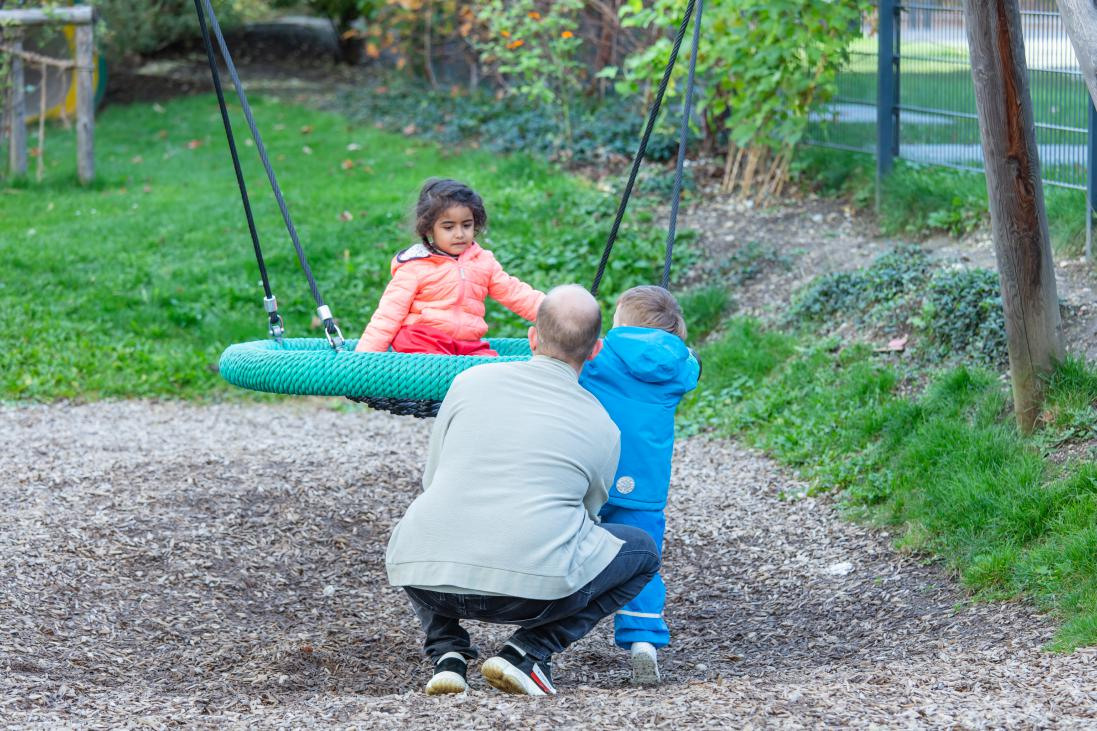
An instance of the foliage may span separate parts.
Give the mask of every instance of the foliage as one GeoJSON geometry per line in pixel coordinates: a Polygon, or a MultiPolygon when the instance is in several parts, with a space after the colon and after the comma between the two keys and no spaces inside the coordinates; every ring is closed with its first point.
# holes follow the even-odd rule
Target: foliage
{"type": "MultiPolygon", "coordinates": [[[[340,96],[338,110],[355,119],[447,144],[471,142],[496,152],[521,152],[579,163],[601,162],[634,154],[643,122],[630,101],[612,96],[597,104],[586,101],[571,106],[572,143],[566,147],[551,110],[514,94],[500,99],[486,91],[435,90],[416,80],[389,78],[382,84],[363,86],[340,96]]],[[[655,134],[649,143],[647,160],[666,161],[674,155],[677,143],[673,135],[655,134]]]]}
{"type": "Polygon", "coordinates": [[[911,319],[914,324],[921,327],[940,356],[956,353],[972,353],[985,363],[1000,363],[1007,349],[1004,313],[998,273],[983,269],[964,269],[960,268],[935,272],[929,283],[923,300],[921,317],[911,319]]]}
{"type": "Polygon", "coordinates": [[[733,306],[727,288],[720,284],[693,289],[677,296],[685,318],[687,327],[687,340],[692,346],[702,342],[721,325],[727,312],[733,306]]]}
{"type": "Polygon", "coordinates": [[[837,317],[866,316],[880,306],[916,292],[927,280],[929,265],[928,258],[918,247],[908,245],[899,247],[880,256],[868,268],[830,273],[816,278],[798,295],[789,311],[789,319],[821,322],[837,317]]]}
{"type": "Polygon", "coordinates": [[[556,0],[549,2],[534,0],[490,0],[477,5],[476,16],[486,29],[485,35],[475,43],[483,55],[482,60],[496,68],[498,72],[517,81],[514,90],[530,102],[552,111],[560,126],[564,142],[570,145],[572,139],[571,108],[582,87],[584,66],[578,55],[581,45],[578,33],[583,0],[556,0]]]}
{"type": "MultiPolygon", "coordinates": [[[[837,72],[847,60],[850,37],[859,35],[861,15],[869,6],[862,0],[845,0],[819,3],[808,0],[779,0],[762,4],[745,0],[731,0],[706,7],[701,47],[696,50],[698,76],[697,113],[705,120],[704,129],[727,138],[729,155],[735,148],[769,150],[777,178],[784,179],[792,147],[804,136],[811,111],[837,93],[837,72]]],[[[658,30],[652,42],[630,55],[624,64],[618,89],[631,94],[657,84],[673,43],[667,36],[678,26],[686,3],[682,0],[659,0],[649,5],[630,0],[622,8],[622,25],[658,30]]],[[[679,82],[688,64],[682,63],[676,71],[679,82]]],[[[751,177],[755,166],[748,163],[743,175],[751,177]]]]}
{"type": "MultiPolygon", "coordinates": [[[[8,399],[96,398],[110,396],[206,397],[245,393],[228,388],[215,373],[218,355],[229,343],[266,337],[261,288],[213,97],[200,95],[157,105],[111,106],[97,120],[97,183],[86,188],[75,182],[75,130],[52,131],[49,175],[44,184],[4,189],[0,199],[0,255],[6,264],[0,278],[0,305],[7,314],[0,324],[0,395],[8,399]],[[27,333],[49,333],[48,340],[27,333]]],[[[528,156],[501,156],[471,149],[459,151],[353,124],[334,114],[311,111],[258,97],[251,101],[318,284],[348,336],[363,328],[388,278],[390,257],[413,239],[406,221],[422,179],[440,174],[466,180],[485,196],[491,225],[481,240],[514,275],[542,288],[569,281],[590,283],[616,206],[616,198],[528,156]]],[[[291,336],[321,336],[310,328],[313,304],[252,147],[240,147],[272,284],[291,336]]],[[[625,288],[653,281],[661,270],[663,240],[657,228],[626,222],[599,294],[606,306],[625,288]]],[[[521,335],[525,323],[489,300],[488,315],[492,335],[521,335]]]]}
{"type": "Polygon", "coordinates": [[[787,316],[790,321],[831,324],[853,321],[872,325],[891,331],[916,332],[922,335],[926,344],[924,355],[938,359],[960,358],[994,366],[1005,361],[1006,353],[1005,323],[997,273],[983,269],[932,269],[925,253],[915,246],[905,245],[879,256],[869,267],[819,276],[797,294],[787,316]]]}
{"type": "Polygon", "coordinates": [[[839,349],[837,341],[808,342],[763,329],[756,321],[741,318],[730,321],[723,337],[700,350],[706,371],[697,391],[689,396],[682,413],[682,431],[710,430],[735,435],[798,468],[813,490],[840,489],[849,510],[900,528],[900,546],[944,559],[983,598],[1027,596],[1063,622],[1052,646],[1063,650],[1097,643],[1097,469],[1092,449],[1088,457],[1058,466],[1042,455],[1042,443],[1084,431],[1086,440],[1097,432],[1097,369],[1075,360],[1060,366],[1048,387],[1048,408],[1062,417],[1048,422],[1043,435],[1022,438],[1006,413],[1007,389],[992,372],[959,368],[937,374],[924,394],[905,397],[898,394],[901,375],[863,347],[839,349]]]}
{"type": "MultiPolygon", "coordinates": [[[[200,34],[193,0],[97,0],[94,5],[103,21],[103,32],[99,34],[101,46],[109,59],[119,60],[127,56],[153,53],[181,40],[197,38],[200,34]]],[[[264,15],[270,11],[266,0],[212,0],[212,5],[222,26],[227,28],[244,21],[264,15]]]]}

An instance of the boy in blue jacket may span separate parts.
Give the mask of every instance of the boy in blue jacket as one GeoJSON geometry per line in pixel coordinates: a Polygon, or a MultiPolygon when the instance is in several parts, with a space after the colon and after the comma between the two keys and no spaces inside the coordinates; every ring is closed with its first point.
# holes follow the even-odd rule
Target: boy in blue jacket
{"type": "MultiPolygon", "coordinates": [[[[664,509],[667,501],[673,448],[675,409],[684,394],[696,387],[700,372],[699,360],[685,344],[686,328],[680,305],[666,289],[654,286],[639,286],[626,291],[618,300],[611,330],[607,333],[601,353],[583,367],[579,382],[599,400],[621,432],[621,455],[609,498],[600,515],[603,522],[636,526],[651,534],[661,553],[665,526],[664,509]]],[[[669,632],[663,618],[666,588],[659,574],[615,616],[615,643],[630,652],[633,684],[659,683],[656,649],[669,644],[669,632]]]]}

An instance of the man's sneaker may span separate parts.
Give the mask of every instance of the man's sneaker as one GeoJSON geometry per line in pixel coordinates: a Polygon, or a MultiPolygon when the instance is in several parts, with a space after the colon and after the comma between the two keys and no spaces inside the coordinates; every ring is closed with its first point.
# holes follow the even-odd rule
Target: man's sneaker
{"type": "Polygon", "coordinates": [[[656,649],[652,644],[645,642],[634,642],[631,646],[630,654],[631,660],[631,682],[636,685],[652,685],[660,683],[656,649]]]}
{"type": "Polygon", "coordinates": [[[487,682],[496,688],[508,693],[534,696],[555,695],[556,691],[552,683],[549,663],[537,660],[511,643],[507,643],[498,654],[485,661],[481,667],[481,672],[487,682]]]}
{"type": "Polygon", "coordinates": [[[461,693],[466,691],[468,687],[466,681],[467,661],[461,653],[453,652],[445,653],[436,663],[434,674],[426,686],[425,690],[427,695],[437,695],[461,693]]]}

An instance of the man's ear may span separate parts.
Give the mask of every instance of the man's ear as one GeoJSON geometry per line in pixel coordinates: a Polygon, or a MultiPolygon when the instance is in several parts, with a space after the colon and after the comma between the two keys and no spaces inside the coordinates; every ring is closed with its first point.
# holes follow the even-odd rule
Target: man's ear
{"type": "Polygon", "coordinates": [[[538,341],[538,334],[535,326],[530,326],[527,332],[527,336],[532,354],[537,352],[538,341]]]}
{"type": "Polygon", "coordinates": [[[603,339],[599,338],[596,342],[593,348],[591,353],[586,360],[592,360],[599,354],[603,347],[604,343],[603,339]]]}

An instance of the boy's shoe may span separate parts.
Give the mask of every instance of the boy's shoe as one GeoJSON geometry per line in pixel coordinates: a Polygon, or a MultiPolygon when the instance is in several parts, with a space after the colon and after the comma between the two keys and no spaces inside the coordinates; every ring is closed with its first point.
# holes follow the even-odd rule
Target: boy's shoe
{"type": "Polygon", "coordinates": [[[427,695],[437,695],[461,693],[466,691],[468,687],[466,679],[467,667],[467,661],[464,656],[456,652],[450,652],[445,654],[436,662],[434,674],[426,686],[425,690],[427,695]]]}
{"type": "Polygon", "coordinates": [[[630,652],[631,672],[632,670],[631,682],[635,685],[652,685],[660,683],[656,649],[652,644],[645,642],[634,642],[631,646],[630,652]]]}
{"type": "Polygon", "coordinates": [[[491,657],[482,664],[481,672],[486,681],[494,687],[508,693],[534,696],[555,695],[556,691],[552,683],[549,663],[537,660],[511,643],[506,643],[497,656],[491,657]]]}

